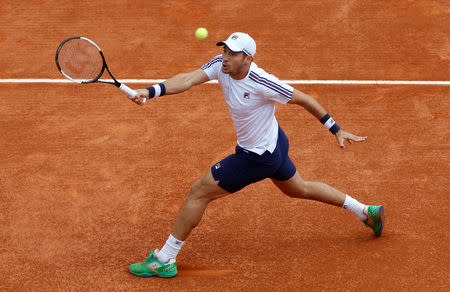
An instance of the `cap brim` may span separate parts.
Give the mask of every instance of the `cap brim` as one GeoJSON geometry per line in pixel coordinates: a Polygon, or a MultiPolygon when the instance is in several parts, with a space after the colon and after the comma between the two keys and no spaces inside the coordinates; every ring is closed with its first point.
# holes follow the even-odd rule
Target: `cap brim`
{"type": "Polygon", "coordinates": [[[218,46],[226,46],[232,51],[237,53],[239,52],[243,52],[243,50],[238,49],[230,47],[231,46],[227,44],[226,41],[222,41],[220,42],[219,42],[215,45],[218,46]]]}

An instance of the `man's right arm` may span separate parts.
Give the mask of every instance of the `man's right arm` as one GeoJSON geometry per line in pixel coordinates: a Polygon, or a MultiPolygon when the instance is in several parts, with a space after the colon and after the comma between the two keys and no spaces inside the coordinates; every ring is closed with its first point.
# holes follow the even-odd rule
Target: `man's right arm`
{"type": "MultiPolygon", "coordinates": [[[[185,91],[196,85],[209,81],[208,75],[201,69],[196,70],[189,73],[182,73],[174,76],[168,79],[163,82],[165,89],[165,94],[168,95],[180,93],[185,91]]],[[[149,89],[136,89],[137,95],[133,100],[137,103],[142,104],[142,98],[149,98],[149,89]]]]}
{"type": "Polygon", "coordinates": [[[193,86],[209,81],[209,78],[205,72],[201,69],[198,69],[189,73],[185,73],[179,74],[163,82],[165,86],[166,90],[166,94],[175,94],[183,92],[189,89],[193,86]]]}

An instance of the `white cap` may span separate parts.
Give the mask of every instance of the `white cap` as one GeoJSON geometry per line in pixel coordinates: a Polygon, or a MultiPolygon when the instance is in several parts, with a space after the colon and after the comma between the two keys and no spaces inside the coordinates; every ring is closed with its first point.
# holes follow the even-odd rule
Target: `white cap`
{"type": "Polygon", "coordinates": [[[232,34],[231,34],[227,40],[225,41],[219,42],[215,45],[220,46],[226,45],[231,51],[236,52],[243,52],[249,56],[251,56],[255,55],[256,51],[256,44],[252,37],[245,33],[240,32],[236,32],[232,34]]]}

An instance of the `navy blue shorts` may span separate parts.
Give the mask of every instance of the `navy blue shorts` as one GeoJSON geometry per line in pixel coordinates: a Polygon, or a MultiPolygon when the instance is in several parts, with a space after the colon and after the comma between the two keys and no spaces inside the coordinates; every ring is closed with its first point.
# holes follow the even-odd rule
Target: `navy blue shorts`
{"type": "Polygon", "coordinates": [[[227,157],[211,167],[212,174],[215,180],[220,182],[217,184],[222,188],[231,193],[237,192],[248,185],[262,180],[266,178],[270,178],[282,181],[290,179],[296,173],[296,168],[288,155],[289,145],[288,139],[280,126],[279,128],[277,145],[273,153],[267,151],[261,155],[248,151],[236,145],[236,153],[227,157]]]}

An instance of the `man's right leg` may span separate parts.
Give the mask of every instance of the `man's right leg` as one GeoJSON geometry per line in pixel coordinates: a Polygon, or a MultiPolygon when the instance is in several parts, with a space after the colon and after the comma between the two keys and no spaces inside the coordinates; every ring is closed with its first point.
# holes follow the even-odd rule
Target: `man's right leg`
{"type": "Polygon", "coordinates": [[[171,259],[175,259],[185,241],[191,232],[199,223],[209,202],[229,194],[227,191],[218,186],[218,182],[214,179],[210,168],[205,175],[197,182],[191,186],[188,196],[184,204],[179,213],[171,234],[158,255],[159,260],[163,262],[167,262],[171,259]]]}
{"type": "Polygon", "coordinates": [[[236,146],[236,153],[230,155],[219,162],[209,169],[205,175],[196,183],[192,186],[186,201],[179,213],[171,234],[160,252],[151,253],[149,257],[144,261],[130,266],[130,272],[136,275],[145,277],[148,276],[171,277],[176,276],[176,264],[175,259],[184,242],[192,231],[200,221],[209,202],[227,195],[238,191],[248,185],[256,182],[268,177],[274,170],[274,165],[277,165],[280,156],[273,157],[268,151],[261,156],[250,152],[236,146]]]}
{"type": "Polygon", "coordinates": [[[185,241],[191,232],[199,223],[209,202],[225,196],[229,194],[227,191],[218,186],[218,181],[215,181],[213,177],[210,168],[203,177],[191,187],[186,201],[179,213],[171,234],[180,241],[185,241]]]}
{"type": "Polygon", "coordinates": [[[160,252],[156,252],[150,251],[150,256],[143,261],[132,265],[129,268],[130,272],[138,276],[145,277],[150,277],[154,276],[163,277],[174,277],[177,273],[177,268],[175,259],[183,244],[193,229],[197,226],[201,219],[208,203],[214,200],[229,194],[230,193],[218,186],[218,181],[214,180],[210,168],[205,175],[191,187],[189,194],[185,203],[179,213],[171,234],[160,252]]]}

